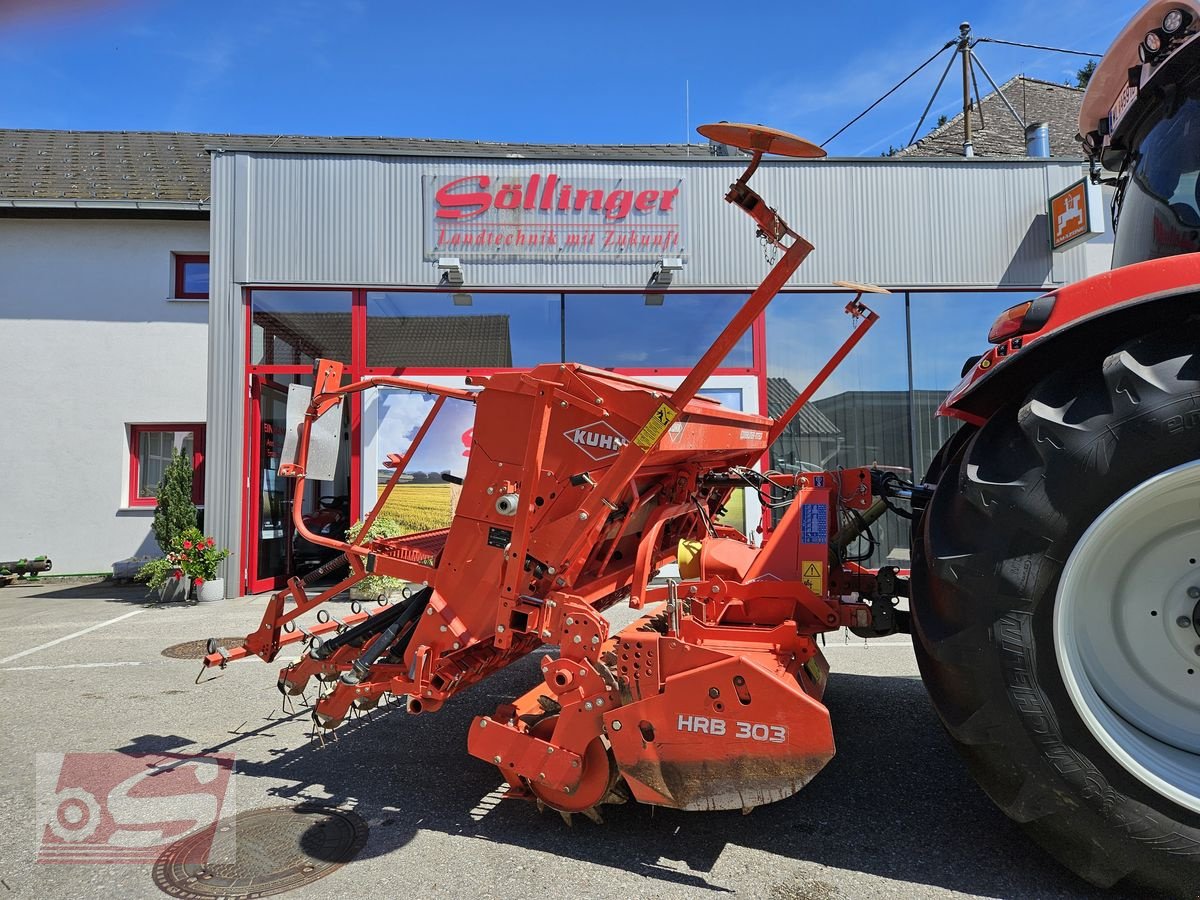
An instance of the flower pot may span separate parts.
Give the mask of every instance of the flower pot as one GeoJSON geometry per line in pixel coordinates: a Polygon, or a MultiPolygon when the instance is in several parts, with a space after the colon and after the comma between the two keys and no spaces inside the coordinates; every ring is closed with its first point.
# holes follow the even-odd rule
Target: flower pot
{"type": "Polygon", "coordinates": [[[224,580],[220,578],[199,582],[195,588],[195,599],[199,602],[213,602],[224,598],[224,580]]]}
{"type": "Polygon", "coordinates": [[[164,603],[185,602],[190,584],[187,578],[179,576],[168,578],[159,589],[157,602],[164,603]]]}

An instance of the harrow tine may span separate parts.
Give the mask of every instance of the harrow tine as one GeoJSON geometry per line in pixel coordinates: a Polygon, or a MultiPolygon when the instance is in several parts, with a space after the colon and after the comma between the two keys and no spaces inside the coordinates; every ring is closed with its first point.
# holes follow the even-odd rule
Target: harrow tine
{"type": "Polygon", "coordinates": [[[568,827],[573,827],[573,814],[570,812],[558,810],[559,813],[565,823],[568,827]]]}
{"type": "Polygon", "coordinates": [[[624,792],[620,785],[616,785],[600,800],[600,805],[606,804],[619,805],[626,803],[629,799],[628,794],[624,792]]]}
{"type": "Polygon", "coordinates": [[[597,807],[591,807],[582,811],[582,814],[597,825],[603,825],[603,819],[597,807]]]}

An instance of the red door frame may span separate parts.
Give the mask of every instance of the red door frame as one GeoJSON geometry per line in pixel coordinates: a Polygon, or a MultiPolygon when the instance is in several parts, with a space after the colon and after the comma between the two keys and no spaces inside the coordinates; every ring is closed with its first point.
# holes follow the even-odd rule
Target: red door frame
{"type": "MultiPolygon", "coordinates": [[[[244,593],[255,593],[274,589],[278,579],[262,579],[258,577],[257,568],[259,542],[261,538],[262,486],[261,480],[262,466],[262,422],[261,411],[263,389],[281,392],[286,400],[287,386],[270,380],[270,376],[251,376],[249,392],[250,418],[249,423],[252,427],[247,433],[247,447],[249,455],[249,486],[242,505],[248,513],[243,520],[244,526],[243,545],[247,553],[244,559],[244,593]]],[[[289,524],[284,524],[284,541],[288,540],[289,524]]]]}

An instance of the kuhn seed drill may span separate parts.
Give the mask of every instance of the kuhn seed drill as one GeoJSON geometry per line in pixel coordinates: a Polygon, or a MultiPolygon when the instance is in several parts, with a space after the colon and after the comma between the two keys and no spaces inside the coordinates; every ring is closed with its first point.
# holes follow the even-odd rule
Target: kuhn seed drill
{"type": "Polygon", "coordinates": [[[497,766],[515,796],[529,796],[565,814],[597,815],[597,806],[624,799],[691,810],[749,808],[793,795],[835,754],[829,715],[821,700],[828,672],[816,636],[848,625],[864,635],[894,631],[896,570],[869,571],[845,560],[847,547],[889,504],[877,491],[896,480],[864,468],[783,476],[753,468],[784,428],[877,318],[857,297],[846,308],[859,324],[784,415],[776,420],[730,410],[696,392],[813,248],[747,185],[764,153],[818,158],[824,151],[801,139],[763,127],[722,124],[701,129],[710,138],[750,151],[753,158],[725,198],[752,217],[761,238],[782,252],[768,275],[676,390],[580,365],[553,365],[469,380],[471,391],[382,376],[346,385],[339,362],[319,360],[313,389],[294,387],[280,473],[292,477],[299,497],[306,478],[330,477],[328,446],[340,430],[344,397],[375,387],[405,388],[438,396],[406,453],[388,458],[392,475],[355,541],[339,542],[307,531],[295,503],[295,526],[307,540],[342,552],[317,578],[348,562],[348,576],[314,596],[298,578],[270,600],[261,625],[239,648],[210,652],[206,667],[254,654],[269,662],[290,642],[305,641],[304,655],[279,673],[280,691],[299,696],[314,678],[321,686],[312,714],[319,728],[334,729],[352,708],[371,709],[385,694],[405,698],[409,713],[434,712],[452,695],[545,644],[560,648],[541,659],[542,682],[525,695],[474,721],[467,741],[470,753],[497,766]],[[378,541],[364,538],[448,397],[476,406],[472,449],[451,527],[378,541]],[[370,574],[400,578],[417,588],[405,601],[305,625],[301,617],[370,574]],[[717,520],[732,490],[748,486],[789,507],[761,548],[717,520]],[[613,636],[603,611],[621,601],[648,613],[613,636]],[[657,570],[675,560],[681,579],[651,586],[657,570]]]}

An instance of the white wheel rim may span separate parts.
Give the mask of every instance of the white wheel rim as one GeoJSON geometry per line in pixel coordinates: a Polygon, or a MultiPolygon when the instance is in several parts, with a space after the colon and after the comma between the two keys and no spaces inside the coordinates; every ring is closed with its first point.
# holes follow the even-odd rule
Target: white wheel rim
{"type": "Polygon", "coordinates": [[[1054,615],[1054,642],[1060,670],[1075,708],[1095,738],[1118,763],[1154,791],[1189,810],[1200,813],[1200,635],[1193,625],[1200,597],[1188,595],[1200,587],[1200,464],[1199,460],[1168,470],[1134,488],[1107,508],[1083,534],[1067,561],[1059,584],[1054,615]]]}

